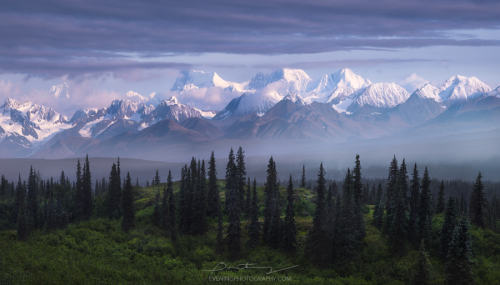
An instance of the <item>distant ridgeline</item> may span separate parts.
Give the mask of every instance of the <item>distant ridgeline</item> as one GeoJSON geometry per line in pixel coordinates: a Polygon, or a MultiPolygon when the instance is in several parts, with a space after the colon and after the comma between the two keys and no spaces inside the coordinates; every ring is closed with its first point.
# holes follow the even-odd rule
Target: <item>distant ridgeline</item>
{"type": "MultiPolygon", "coordinates": [[[[91,167],[87,156],[81,165],[79,160],[76,166],[76,181],[70,181],[63,170],[59,178],[41,179],[36,170],[31,168],[27,180],[8,181],[2,176],[0,191],[0,224],[3,237],[9,231],[16,232],[17,240],[2,240],[0,246],[7,250],[8,244],[33,244],[36,238],[74,225],[80,227],[92,222],[120,223],[122,239],[131,241],[141,235],[160,236],[165,243],[174,243],[183,249],[187,237],[200,237],[216,253],[211,259],[243,260],[262,247],[292,256],[306,268],[331,268],[344,277],[354,274],[368,281],[378,277],[363,275],[364,266],[368,267],[378,259],[401,258],[413,254],[419,257],[412,261],[411,275],[392,278],[416,284],[426,284],[445,279],[448,284],[471,284],[480,278],[477,274],[479,256],[471,250],[479,246],[470,233],[496,235],[499,230],[500,204],[496,195],[486,195],[480,172],[474,184],[465,184],[469,189],[455,181],[432,181],[427,167],[407,166],[404,158],[399,164],[395,156],[391,161],[386,181],[363,179],[359,154],[355,158],[354,167],[347,170],[344,181],[328,181],[321,163],[316,178],[307,180],[305,167],[301,165],[302,175],[280,183],[275,160],[271,157],[268,162],[265,182],[262,186],[246,174],[245,154],[241,147],[236,151],[230,150],[223,180],[218,179],[214,152],[207,163],[194,158],[181,169],[181,180],[173,182],[170,170],[164,183],[157,170],[152,181],[140,186],[138,180],[132,182],[131,173],[121,174],[119,158],[111,167],[109,178],[92,182],[91,167]],[[376,253],[383,249],[373,249],[373,239],[379,240],[383,248],[387,248],[387,254],[365,261],[366,251],[376,253]],[[353,262],[365,265],[358,267],[352,267],[353,262]],[[433,189],[431,184],[436,184],[437,193],[433,189]]],[[[3,277],[15,274],[5,267],[0,270],[3,277]]],[[[498,257],[489,268],[498,268],[498,257]]],[[[101,238],[111,235],[108,228],[101,238]]]]}

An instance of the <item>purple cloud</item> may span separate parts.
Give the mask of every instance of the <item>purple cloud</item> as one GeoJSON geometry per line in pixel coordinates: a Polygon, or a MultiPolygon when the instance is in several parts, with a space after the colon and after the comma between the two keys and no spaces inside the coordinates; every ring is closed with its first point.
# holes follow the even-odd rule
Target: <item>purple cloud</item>
{"type": "Polygon", "coordinates": [[[454,37],[451,31],[459,29],[500,29],[500,5],[498,1],[431,0],[416,1],[387,0],[375,1],[363,0],[319,1],[285,0],[247,1],[222,0],[200,1],[149,1],[113,0],[104,2],[95,0],[79,1],[46,1],[11,1],[2,4],[0,27],[0,70],[6,72],[25,73],[40,76],[54,76],[119,70],[129,68],[143,69],[160,68],[187,68],[182,63],[168,62],[141,62],[138,58],[174,54],[216,52],[221,53],[252,54],[312,53],[342,50],[417,47],[441,45],[458,46],[500,46],[500,40],[468,39],[454,37]]]}

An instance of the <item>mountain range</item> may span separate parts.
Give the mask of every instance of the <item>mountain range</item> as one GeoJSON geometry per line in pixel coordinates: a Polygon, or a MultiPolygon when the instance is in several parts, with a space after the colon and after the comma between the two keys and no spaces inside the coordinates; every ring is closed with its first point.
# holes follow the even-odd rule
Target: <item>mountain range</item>
{"type": "Polygon", "coordinates": [[[317,140],[325,142],[359,140],[417,134],[463,133],[468,130],[487,129],[498,132],[497,124],[500,120],[500,87],[493,89],[476,77],[453,76],[437,87],[427,82],[411,93],[394,82],[373,82],[358,75],[349,69],[342,69],[314,80],[303,70],[285,68],[269,73],[258,73],[247,82],[239,83],[225,80],[215,72],[195,71],[182,71],[170,91],[175,95],[163,100],[156,98],[147,98],[131,91],[126,99],[114,100],[107,108],[92,108],[77,111],[69,118],[48,107],[30,102],[19,102],[9,97],[0,108],[0,157],[41,157],[54,158],[78,156],[85,153],[108,156],[159,149],[201,145],[207,142],[213,143],[240,140],[292,140],[296,141],[317,140]]]}

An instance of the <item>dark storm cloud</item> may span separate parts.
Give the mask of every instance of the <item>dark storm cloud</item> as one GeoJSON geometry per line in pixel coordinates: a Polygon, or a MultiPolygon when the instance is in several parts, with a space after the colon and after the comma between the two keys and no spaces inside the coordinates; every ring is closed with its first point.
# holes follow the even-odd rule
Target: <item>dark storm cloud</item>
{"type": "Polygon", "coordinates": [[[145,1],[113,0],[109,1],[83,0],[46,1],[4,1],[0,13],[0,70],[49,76],[68,73],[91,72],[129,68],[177,68],[177,63],[137,63],[137,58],[175,54],[212,52],[250,54],[312,53],[341,50],[416,47],[436,45],[465,45],[469,46],[500,45],[500,40],[490,40],[455,38],[447,31],[459,29],[497,29],[500,25],[500,3],[496,1],[475,1],[427,0],[413,1],[391,0],[372,1],[366,0],[317,1],[289,0],[244,1],[226,0],[182,1],[145,1]]]}

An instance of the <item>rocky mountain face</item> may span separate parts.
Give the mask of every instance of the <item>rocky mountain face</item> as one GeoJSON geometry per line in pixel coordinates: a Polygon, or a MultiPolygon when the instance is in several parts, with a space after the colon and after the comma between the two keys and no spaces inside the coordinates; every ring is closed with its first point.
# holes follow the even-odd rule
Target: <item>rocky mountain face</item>
{"type": "Polygon", "coordinates": [[[162,148],[164,146],[202,144],[210,142],[253,139],[262,140],[280,139],[301,140],[342,140],[378,138],[412,130],[448,129],[452,132],[465,128],[496,128],[492,125],[500,119],[500,86],[493,90],[487,85],[475,77],[453,76],[438,87],[426,82],[412,93],[395,83],[387,82],[373,83],[348,69],[342,69],[314,80],[302,70],[285,68],[268,73],[257,73],[249,82],[238,83],[225,80],[215,72],[191,71],[181,73],[170,91],[181,97],[172,96],[165,100],[149,99],[135,93],[122,100],[114,100],[107,108],[93,108],[76,111],[69,119],[49,107],[8,99],[0,107],[0,156],[17,157],[31,156],[46,157],[65,157],[88,153],[107,155],[120,151],[162,148]],[[226,105],[217,110],[209,110],[202,100],[211,98],[200,97],[200,89],[207,96],[217,91],[225,95],[226,105]],[[200,105],[184,103],[194,102],[191,97],[201,98],[200,105]]]}

